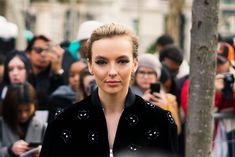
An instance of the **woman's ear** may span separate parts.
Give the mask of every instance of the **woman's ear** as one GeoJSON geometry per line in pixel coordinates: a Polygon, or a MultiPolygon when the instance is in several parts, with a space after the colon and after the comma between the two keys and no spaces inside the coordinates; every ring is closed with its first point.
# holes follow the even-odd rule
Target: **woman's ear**
{"type": "Polygon", "coordinates": [[[136,57],[134,60],[133,71],[131,72],[135,73],[138,67],[138,59],[136,57]]]}
{"type": "Polygon", "coordinates": [[[88,68],[89,72],[93,75],[92,64],[90,60],[88,59],[87,58],[88,68]]]}

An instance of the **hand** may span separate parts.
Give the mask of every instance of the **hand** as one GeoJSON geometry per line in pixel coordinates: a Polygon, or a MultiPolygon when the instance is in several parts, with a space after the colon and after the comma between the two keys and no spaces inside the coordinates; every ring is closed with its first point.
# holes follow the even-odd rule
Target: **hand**
{"type": "Polygon", "coordinates": [[[17,141],[13,144],[11,149],[14,154],[16,155],[20,155],[25,152],[29,150],[28,143],[23,140],[19,140],[17,141]]]}
{"type": "Polygon", "coordinates": [[[168,104],[167,99],[164,92],[162,91],[160,91],[160,93],[153,92],[155,93],[151,94],[150,91],[150,90],[147,90],[144,94],[143,99],[147,100],[148,101],[149,101],[155,105],[160,107],[164,109],[166,109],[168,104]]]}
{"type": "Polygon", "coordinates": [[[51,48],[51,52],[49,53],[48,54],[50,60],[52,65],[52,72],[55,74],[59,74],[59,72],[62,67],[62,63],[64,51],[60,46],[54,46],[51,48]]]}
{"type": "Polygon", "coordinates": [[[224,75],[222,74],[218,74],[217,76],[216,74],[215,81],[215,90],[217,91],[221,91],[224,87],[224,75]]]}
{"type": "Polygon", "coordinates": [[[42,146],[41,145],[36,148],[38,148],[37,151],[36,150],[33,154],[33,157],[39,157],[40,155],[41,150],[42,146]]]}

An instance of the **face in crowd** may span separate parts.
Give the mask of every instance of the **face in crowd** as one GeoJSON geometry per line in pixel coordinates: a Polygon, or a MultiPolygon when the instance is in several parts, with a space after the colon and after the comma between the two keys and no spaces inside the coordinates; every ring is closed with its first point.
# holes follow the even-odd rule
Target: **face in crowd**
{"type": "Polygon", "coordinates": [[[9,71],[9,75],[10,83],[13,84],[21,83],[25,81],[26,81],[27,75],[25,65],[23,61],[17,56],[15,57],[9,62],[8,67],[9,71]]]}
{"type": "Polygon", "coordinates": [[[142,67],[139,67],[136,73],[136,84],[144,91],[148,90],[149,88],[150,90],[150,84],[152,83],[156,83],[158,80],[156,72],[152,68],[148,67],[140,66],[142,67]]]}
{"type": "Polygon", "coordinates": [[[5,70],[4,71],[3,80],[4,84],[8,85],[11,84],[15,84],[22,83],[28,80],[28,76],[30,72],[31,67],[30,66],[30,62],[25,52],[21,51],[13,50],[15,51],[12,51],[8,54],[4,63],[5,70]]]}
{"type": "Polygon", "coordinates": [[[77,91],[78,90],[78,86],[80,78],[80,74],[81,70],[85,68],[87,65],[81,61],[80,61],[73,63],[70,68],[69,77],[69,83],[71,87],[74,91],[77,91]]]}
{"type": "Polygon", "coordinates": [[[36,67],[34,68],[40,69],[44,69],[48,67],[50,63],[50,59],[48,55],[49,52],[50,54],[50,40],[47,38],[43,36],[38,36],[34,38],[29,45],[26,50],[27,51],[33,68],[36,67]]]}

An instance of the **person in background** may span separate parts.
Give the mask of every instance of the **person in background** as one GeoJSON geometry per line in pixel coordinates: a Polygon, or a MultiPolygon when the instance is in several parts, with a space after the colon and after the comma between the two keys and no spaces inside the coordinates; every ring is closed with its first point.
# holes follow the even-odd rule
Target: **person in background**
{"type": "Polygon", "coordinates": [[[78,31],[76,40],[72,41],[68,43],[62,44],[65,45],[66,45],[65,52],[63,56],[62,67],[64,69],[64,73],[63,76],[66,84],[68,84],[68,80],[69,74],[68,72],[71,64],[76,61],[81,60],[86,61],[86,57],[85,56],[87,53],[87,40],[90,36],[93,30],[102,25],[102,23],[97,21],[91,20],[81,23],[81,24],[78,31]]]}
{"type": "MultiPolygon", "coordinates": [[[[234,112],[235,110],[235,82],[234,84],[235,78],[235,71],[230,63],[229,58],[230,58],[225,48],[218,47],[220,48],[217,51],[217,63],[216,67],[215,88],[215,97],[214,112],[223,113],[230,112],[234,112]]],[[[188,104],[188,102],[189,87],[190,81],[188,77],[184,82],[180,96],[180,100],[183,115],[182,118],[184,122],[187,116],[188,104]]],[[[230,130],[230,131],[226,132],[227,140],[230,141],[234,140],[235,128],[233,127],[234,125],[234,119],[228,119],[230,118],[223,120],[225,125],[223,126],[229,126],[230,130]]],[[[230,143],[228,144],[229,150],[229,157],[233,155],[232,151],[234,147],[234,143],[230,143]]],[[[214,133],[215,133],[214,137],[216,137],[218,124],[217,121],[215,127],[214,133]]],[[[226,44],[223,45],[226,46],[226,44]]],[[[220,144],[219,147],[221,147],[220,144]]]]}
{"type": "MultiPolygon", "coordinates": [[[[155,45],[157,54],[157,58],[158,57],[162,54],[160,53],[165,51],[162,50],[164,49],[168,46],[170,45],[174,45],[175,43],[173,38],[168,34],[164,34],[162,35],[156,39],[155,45]]],[[[179,70],[176,76],[177,79],[179,79],[189,74],[189,66],[188,62],[184,59],[182,63],[179,68],[179,70]]],[[[165,80],[164,82],[165,78],[163,77],[169,73],[164,71],[168,71],[164,69],[164,66],[162,70],[162,75],[160,79],[164,84],[165,80]]],[[[167,76],[166,77],[167,79],[167,76]]]]}
{"type": "Polygon", "coordinates": [[[136,71],[138,64],[137,58],[138,42],[136,35],[127,27],[119,24],[112,23],[106,24],[94,30],[88,42],[88,65],[90,73],[94,75],[98,88],[88,97],[70,107],[62,113],[51,123],[48,126],[45,136],[40,157],[53,157],[76,156],[97,156],[102,157],[115,156],[122,152],[131,153],[134,155],[143,152],[147,153],[150,151],[164,152],[175,155],[177,139],[177,132],[175,123],[170,112],[162,109],[146,101],[140,97],[132,93],[129,87],[132,74],[136,71]]]}
{"type": "Polygon", "coordinates": [[[155,105],[167,110],[171,112],[176,123],[177,127],[178,134],[180,134],[181,130],[181,124],[178,111],[178,106],[176,101],[176,97],[173,95],[165,92],[163,86],[161,87],[160,92],[152,92],[150,89],[151,84],[154,83],[158,83],[162,84],[158,81],[161,75],[161,63],[151,54],[143,54],[138,57],[138,59],[139,63],[138,68],[135,74],[133,84],[131,87],[132,91],[136,94],[140,96],[144,99],[154,104],[155,105]]]}
{"type": "Polygon", "coordinates": [[[2,83],[3,79],[4,67],[4,63],[5,57],[4,56],[0,54],[0,85],[2,83]]]}
{"type": "MultiPolygon", "coordinates": [[[[9,84],[6,96],[1,107],[2,117],[0,120],[0,130],[1,128],[0,137],[0,157],[14,157],[19,156],[31,149],[30,143],[36,143],[40,144],[42,142],[45,130],[46,130],[46,125],[42,123],[34,117],[35,112],[36,108],[36,94],[34,88],[29,83],[25,82],[16,84],[10,85],[9,84]]],[[[28,157],[38,157],[40,152],[40,146],[30,155],[28,157]]]]}
{"type": "MultiPolygon", "coordinates": [[[[182,80],[177,78],[177,75],[179,72],[180,67],[183,61],[183,54],[182,52],[177,46],[173,45],[169,45],[163,49],[160,53],[159,59],[162,64],[163,67],[169,72],[170,76],[171,83],[169,84],[164,83],[164,85],[166,92],[170,93],[176,96],[178,104],[180,100],[180,92],[182,88],[182,80]]],[[[182,78],[186,79],[186,76],[182,78]]]]}
{"type": "Polygon", "coordinates": [[[27,81],[31,71],[30,61],[29,60],[25,53],[26,52],[16,50],[12,50],[14,51],[9,52],[5,59],[4,66],[3,81],[1,85],[1,102],[4,98],[7,90],[7,86],[15,84],[20,83],[27,81]]]}
{"type": "Polygon", "coordinates": [[[89,72],[88,68],[85,68],[81,71],[80,76],[80,77],[78,89],[78,93],[77,97],[80,102],[82,100],[91,94],[95,89],[97,87],[96,83],[94,79],[94,76],[89,72]]]}
{"type": "Polygon", "coordinates": [[[41,35],[37,36],[35,36],[29,43],[26,49],[27,54],[29,57],[31,64],[32,68],[32,72],[30,74],[29,78],[29,82],[33,85],[35,89],[37,94],[38,104],[38,109],[41,110],[48,110],[49,108],[49,96],[53,91],[59,87],[59,86],[64,84],[63,76],[62,62],[64,50],[58,46],[52,46],[52,44],[50,40],[45,36],[41,35]]]}
{"type": "Polygon", "coordinates": [[[102,23],[98,21],[90,20],[91,21],[86,21],[81,24],[79,28],[77,36],[77,40],[80,42],[80,46],[78,54],[81,59],[85,59],[86,60],[88,53],[87,41],[90,37],[90,36],[94,30],[104,24],[102,24],[102,23]]]}
{"type": "Polygon", "coordinates": [[[86,67],[87,67],[87,64],[82,61],[79,61],[72,63],[69,71],[69,85],[64,85],[60,86],[51,94],[49,102],[50,106],[49,113],[48,121],[54,120],[55,116],[56,116],[63,110],[70,105],[72,105],[76,100],[77,94],[79,94],[78,88],[79,88],[78,86],[80,78],[80,74],[82,70],[86,67]]]}

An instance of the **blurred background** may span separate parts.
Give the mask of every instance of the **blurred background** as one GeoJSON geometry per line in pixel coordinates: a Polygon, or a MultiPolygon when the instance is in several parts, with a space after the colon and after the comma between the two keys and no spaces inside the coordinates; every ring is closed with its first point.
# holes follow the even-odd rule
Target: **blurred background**
{"type": "MultiPolygon", "coordinates": [[[[140,38],[140,53],[145,52],[152,52],[152,46],[158,36],[164,33],[168,33],[172,35],[178,46],[183,49],[185,59],[189,61],[190,41],[191,16],[192,4],[192,0],[0,0],[0,15],[2,16],[0,19],[0,42],[4,42],[4,44],[0,44],[2,53],[9,51],[7,49],[13,45],[20,49],[25,48],[26,42],[31,39],[33,35],[43,34],[51,38],[56,43],[60,43],[64,41],[69,41],[76,40],[78,28],[81,23],[87,20],[97,20],[104,23],[113,22],[120,22],[130,26],[135,30],[140,38]]],[[[235,0],[220,0],[219,19],[219,32],[224,36],[235,36],[235,0]]]]}

